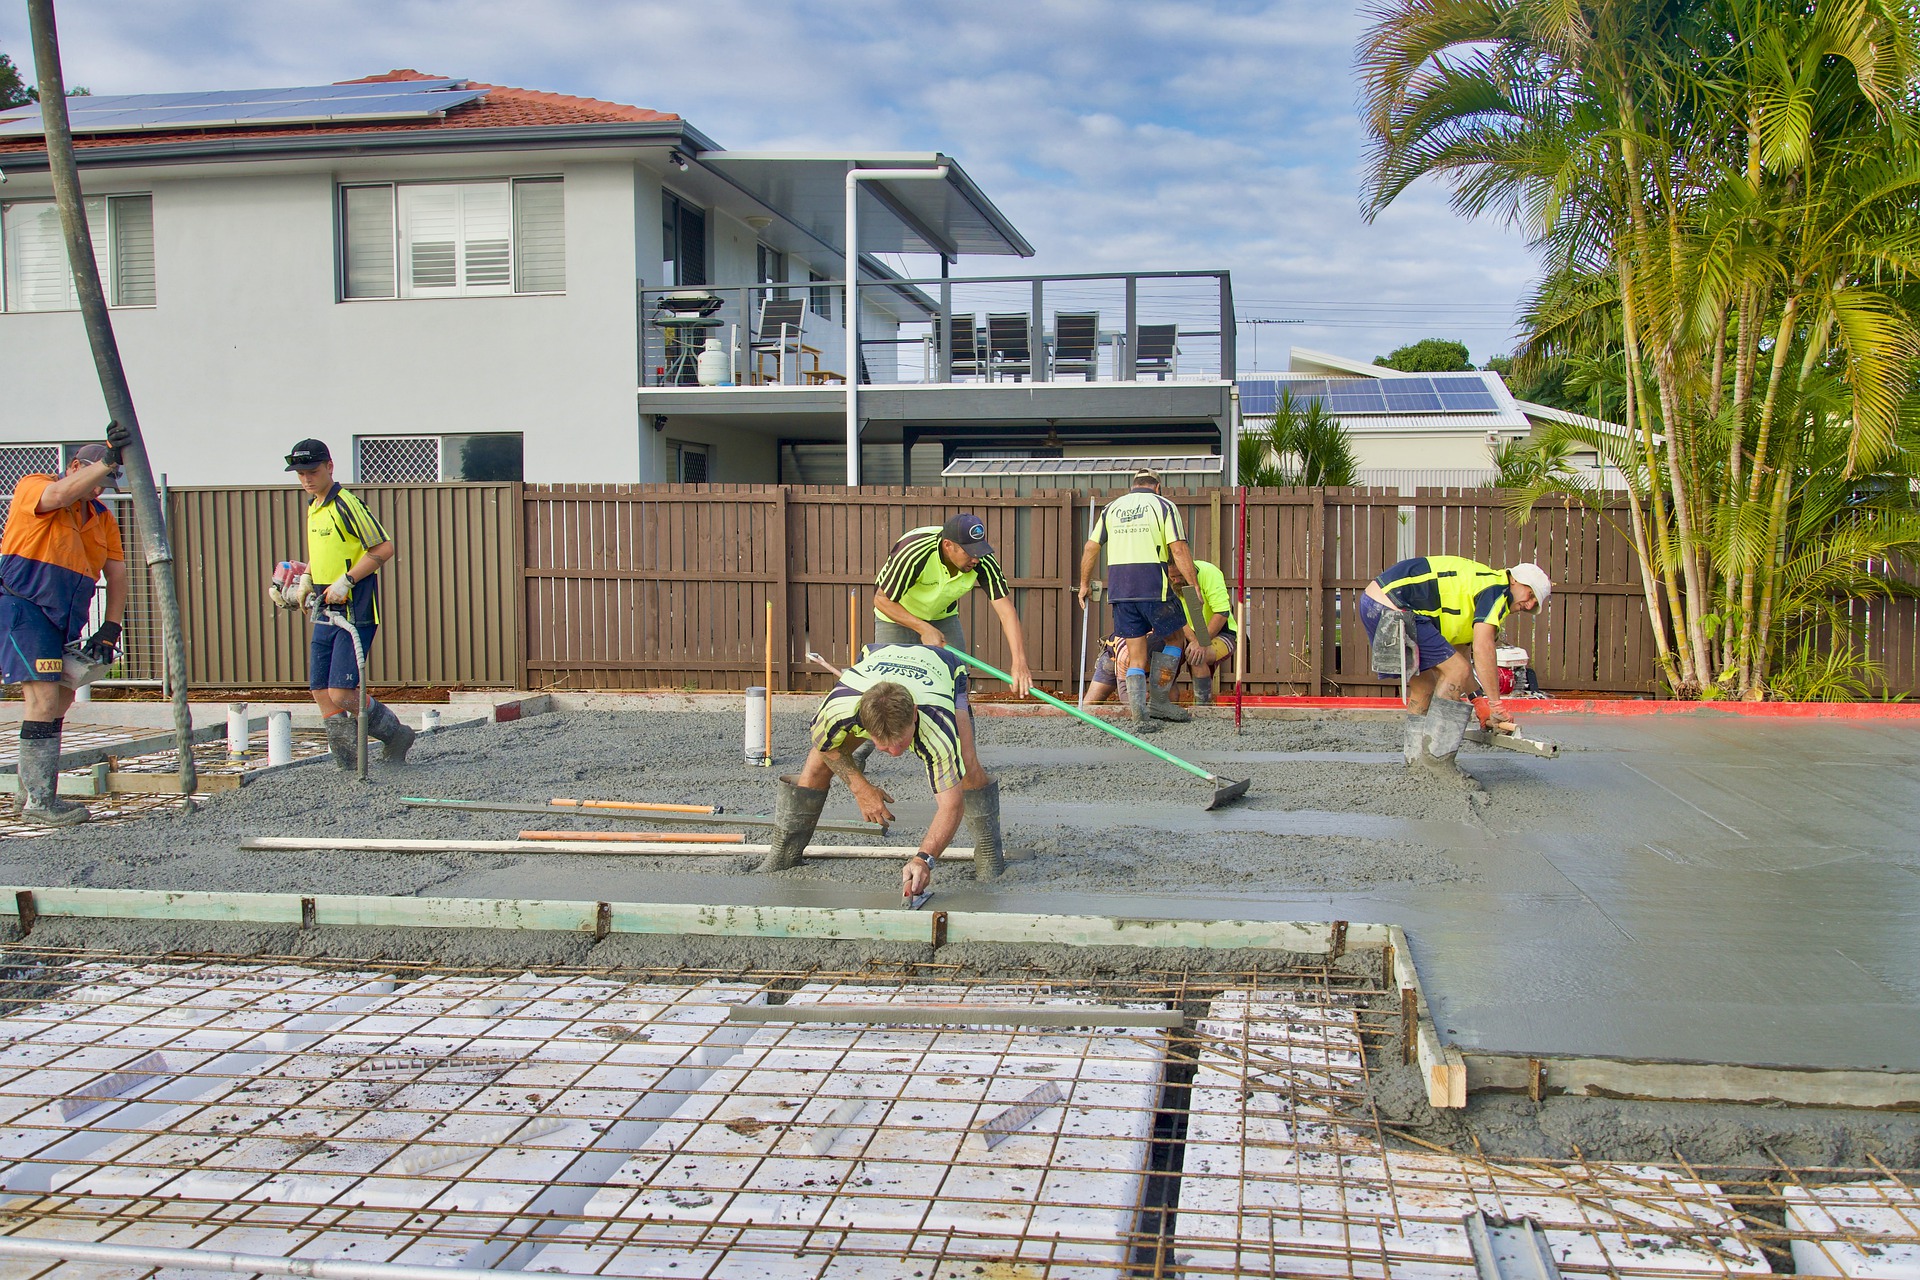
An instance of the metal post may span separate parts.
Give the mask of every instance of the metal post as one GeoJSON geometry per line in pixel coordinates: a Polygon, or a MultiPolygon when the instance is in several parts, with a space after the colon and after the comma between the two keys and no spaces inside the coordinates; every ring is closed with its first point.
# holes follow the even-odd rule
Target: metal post
{"type": "Polygon", "coordinates": [[[1049,380],[1045,334],[1043,303],[1043,286],[1041,278],[1036,276],[1032,284],[1031,314],[1029,323],[1030,381],[1041,382],[1049,380]]]}
{"type": "Polygon", "coordinates": [[[1237,327],[1235,323],[1230,274],[1223,272],[1218,275],[1220,294],[1221,376],[1224,381],[1233,382],[1237,379],[1237,327]]]}
{"type": "Polygon", "coordinates": [[[52,0],[29,0],[28,8],[50,172],[63,227],[65,244],[85,327],[108,411],[132,436],[122,458],[138,521],[146,537],[148,568],[159,604],[164,658],[172,697],[181,794],[191,797],[198,788],[193,754],[191,713],[187,703],[185,653],[178,592],[173,573],[171,549],[150,462],[119,353],[97,267],[74,156],[52,0]]]}
{"type": "Polygon", "coordinates": [[[943,253],[941,260],[940,306],[942,315],[940,348],[937,354],[937,381],[941,383],[952,383],[953,330],[952,289],[948,279],[948,260],[943,253]]]}
{"type": "Polygon", "coordinates": [[[1133,381],[1137,379],[1136,356],[1139,337],[1137,306],[1138,278],[1128,274],[1125,278],[1124,303],[1125,327],[1125,348],[1117,375],[1120,381],[1133,381]]]}
{"type": "Polygon", "coordinates": [[[864,181],[930,179],[944,180],[949,172],[949,166],[941,165],[928,169],[858,169],[850,166],[845,177],[845,320],[847,485],[857,487],[861,482],[860,436],[858,409],[858,390],[860,382],[858,296],[857,183],[864,181]]]}

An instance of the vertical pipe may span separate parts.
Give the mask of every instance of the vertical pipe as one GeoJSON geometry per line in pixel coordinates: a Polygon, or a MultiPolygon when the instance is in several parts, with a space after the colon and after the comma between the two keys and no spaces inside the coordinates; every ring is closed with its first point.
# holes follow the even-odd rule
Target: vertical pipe
{"type": "Polygon", "coordinates": [[[292,762],[292,740],[291,713],[287,711],[274,711],[268,715],[268,763],[270,767],[287,765],[292,762]]]}
{"type": "Polygon", "coordinates": [[[743,757],[748,764],[763,765],[767,755],[766,718],[770,692],[763,686],[753,686],[746,689],[743,757]]]}
{"type": "Polygon", "coordinates": [[[850,625],[848,666],[856,665],[859,656],[858,589],[849,589],[849,619],[850,625]]]}
{"type": "Polygon", "coordinates": [[[767,694],[764,707],[764,742],[762,763],[771,767],[772,759],[772,700],[773,632],[774,611],[773,603],[770,599],[766,604],[765,683],[767,694]]]}
{"type": "Polygon", "coordinates": [[[1236,547],[1237,579],[1236,592],[1238,599],[1239,624],[1236,649],[1235,672],[1235,714],[1236,734],[1240,733],[1244,706],[1244,689],[1245,657],[1249,640],[1247,632],[1247,602],[1246,579],[1247,545],[1247,489],[1241,484],[1237,491],[1237,530],[1236,547]]]}
{"type": "Polygon", "coordinates": [[[244,760],[249,752],[248,705],[242,701],[228,704],[227,721],[227,752],[229,760],[244,760]]]}
{"type": "Polygon", "coordinates": [[[441,719],[441,714],[439,710],[434,708],[428,708],[422,711],[421,722],[421,732],[430,733],[439,730],[441,719]]]}
{"type": "MultiPolygon", "coordinates": [[[[1087,655],[1091,613],[1097,603],[1091,595],[1082,609],[1083,617],[1078,689],[1076,703],[1084,707],[1084,700],[1087,665],[1087,655]]],[[[1082,547],[1086,540],[1092,538],[1095,515],[1095,496],[1090,492],[1089,497],[1089,512],[1086,539],[1082,539],[1082,547]]]]}
{"type": "Polygon", "coordinates": [[[859,382],[859,350],[857,216],[858,172],[850,162],[845,182],[845,304],[844,329],[846,376],[845,388],[846,482],[849,487],[857,487],[861,482],[860,438],[858,408],[859,382]]]}
{"type": "Polygon", "coordinates": [[[29,0],[28,11],[50,172],[64,232],[65,245],[84,324],[108,411],[132,436],[122,457],[138,520],[146,536],[147,562],[159,607],[164,656],[172,699],[181,795],[193,796],[198,786],[192,751],[192,725],[186,690],[185,649],[173,559],[150,462],[108,312],[85,214],[68,116],[52,0],[29,0]]]}

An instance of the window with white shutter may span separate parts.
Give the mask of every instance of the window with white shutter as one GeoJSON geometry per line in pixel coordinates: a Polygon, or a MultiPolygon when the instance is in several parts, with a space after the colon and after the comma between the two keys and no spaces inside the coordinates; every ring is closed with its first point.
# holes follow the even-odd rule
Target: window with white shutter
{"type": "MultiPolygon", "coordinates": [[[[78,308],[78,297],[68,265],[63,231],[57,207],[50,199],[0,204],[0,311],[74,310],[78,308]]],[[[151,195],[139,195],[86,198],[85,209],[102,287],[110,306],[151,306],[156,302],[151,195]]]]}
{"type": "Polygon", "coordinates": [[[344,299],[451,297],[563,292],[565,283],[564,213],[560,178],[487,182],[348,186],[341,189],[341,291],[344,299]]]}

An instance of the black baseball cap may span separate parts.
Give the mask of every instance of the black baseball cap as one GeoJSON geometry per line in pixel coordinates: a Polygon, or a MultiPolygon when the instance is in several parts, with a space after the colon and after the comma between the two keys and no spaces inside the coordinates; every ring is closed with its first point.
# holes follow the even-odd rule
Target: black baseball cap
{"type": "Polygon", "coordinates": [[[994,548],[988,543],[983,523],[974,515],[969,513],[961,513],[950,518],[941,529],[941,537],[957,544],[963,551],[976,556],[994,555],[994,548]]]}
{"type": "Polygon", "coordinates": [[[328,446],[320,440],[311,438],[300,440],[286,457],[286,471],[298,471],[312,468],[332,460],[328,446]]]}

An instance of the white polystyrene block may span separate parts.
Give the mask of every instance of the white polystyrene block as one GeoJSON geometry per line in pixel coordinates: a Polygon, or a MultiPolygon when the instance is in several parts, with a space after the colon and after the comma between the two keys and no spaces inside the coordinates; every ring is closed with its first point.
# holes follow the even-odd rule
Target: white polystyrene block
{"type": "Polygon", "coordinates": [[[1796,1272],[1811,1275],[1856,1277],[1860,1280],[1915,1280],[1920,1277],[1920,1192],[1890,1179],[1870,1182],[1788,1187],[1784,1193],[1787,1230],[1816,1238],[1792,1240],[1791,1250],[1796,1272]]]}
{"type": "MultiPolygon", "coordinates": [[[[1161,1032],[1118,1029],[1037,1031],[1030,1028],[799,1023],[767,1025],[630,1159],[583,1211],[590,1218],[541,1251],[529,1269],[639,1276],[900,1276],[906,1268],[946,1275],[974,1275],[983,1258],[1052,1259],[1051,1276],[1115,1276],[1126,1257],[1122,1237],[1135,1228],[1163,1068],[1161,1032]],[[1065,1096],[990,1151],[976,1126],[1018,1104],[1047,1080],[1065,1096]]],[[[809,985],[789,997],[792,1003],[1033,1004],[1106,1003],[1013,989],[809,985]]]]}

